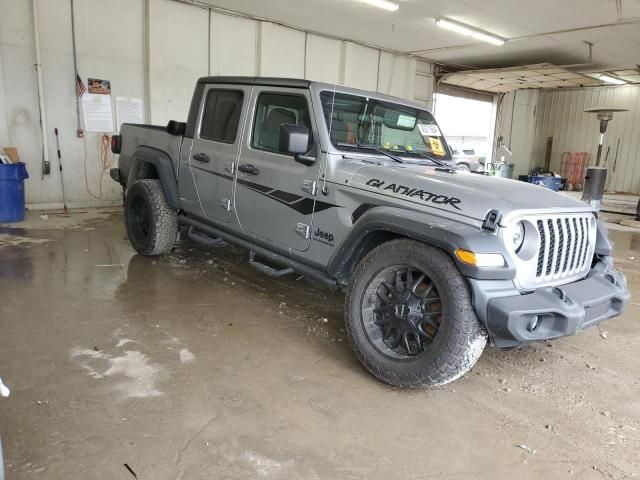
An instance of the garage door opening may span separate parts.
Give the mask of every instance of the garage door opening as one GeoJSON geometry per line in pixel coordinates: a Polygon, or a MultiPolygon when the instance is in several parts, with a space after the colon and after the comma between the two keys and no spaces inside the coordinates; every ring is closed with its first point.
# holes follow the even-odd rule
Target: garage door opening
{"type": "Polygon", "coordinates": [[[492,153],[492,143],[494,123],[494,111],[493,102],[466,98],[436,92],[434,96],[434,112],[437,120],[449,144],[454,151],[454,157],[460,162],[466,159],[478,161],[482,164],[490,162],[492,153]]]}

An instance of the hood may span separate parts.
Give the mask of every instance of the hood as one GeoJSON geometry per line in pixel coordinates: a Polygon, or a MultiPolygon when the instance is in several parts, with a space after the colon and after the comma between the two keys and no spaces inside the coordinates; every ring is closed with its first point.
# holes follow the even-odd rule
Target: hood
{"type": "Polygon", "coordinates": [[[367,164],[358,169],[353,176],[351,183],[354,187],[372,191],[379,194],[415,203],[426,207],[467,217],[482,221],[490,210],[497,210],[502,214],[503,222],[513,215],[525,213],[540,213],[551,210],[555,213],[585,211],[594,211],[591,207],[580,201],[558,193],[544,187],[514,180],[470,173],[451,173],[432,166],[382,163],[374,165],[367,164]]]}

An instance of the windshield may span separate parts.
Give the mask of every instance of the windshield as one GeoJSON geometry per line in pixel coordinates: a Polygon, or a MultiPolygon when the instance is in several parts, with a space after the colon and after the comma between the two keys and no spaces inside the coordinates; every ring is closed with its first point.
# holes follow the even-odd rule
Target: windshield
{"type": "Polygon", "coordinates": [[[321,98],[324,115],[332,144],[339,148],[362,145],[371,146],[398,154],[413,157],[427,156],[439,160],[451,160],[451,152],[433,117],[428,111],[360,96],[326,91],[321,93],[321,98]]]}

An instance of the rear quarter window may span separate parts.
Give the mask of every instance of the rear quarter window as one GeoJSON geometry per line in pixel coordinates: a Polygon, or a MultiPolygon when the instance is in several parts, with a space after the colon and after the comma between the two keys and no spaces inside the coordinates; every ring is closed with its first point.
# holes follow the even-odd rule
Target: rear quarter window
{"type": "Polygon", "coordinates": [[[235,143],[243,104],[244,94],[242,91],[227,90],[208,90],[204,109],[200,137],[206,139],[231,144],[235,143]]]}

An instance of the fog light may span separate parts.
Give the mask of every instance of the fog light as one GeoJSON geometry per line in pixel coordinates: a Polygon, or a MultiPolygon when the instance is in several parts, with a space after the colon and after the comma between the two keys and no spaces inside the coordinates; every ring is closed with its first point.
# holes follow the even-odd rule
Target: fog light
{"type": "Polygon", "coordinates": [[[532,316],[527,329],[531,332],[534,332],[540,325],[541,321],[541,317],[539,315],[535,315],[533,316],[532,316]]]}

